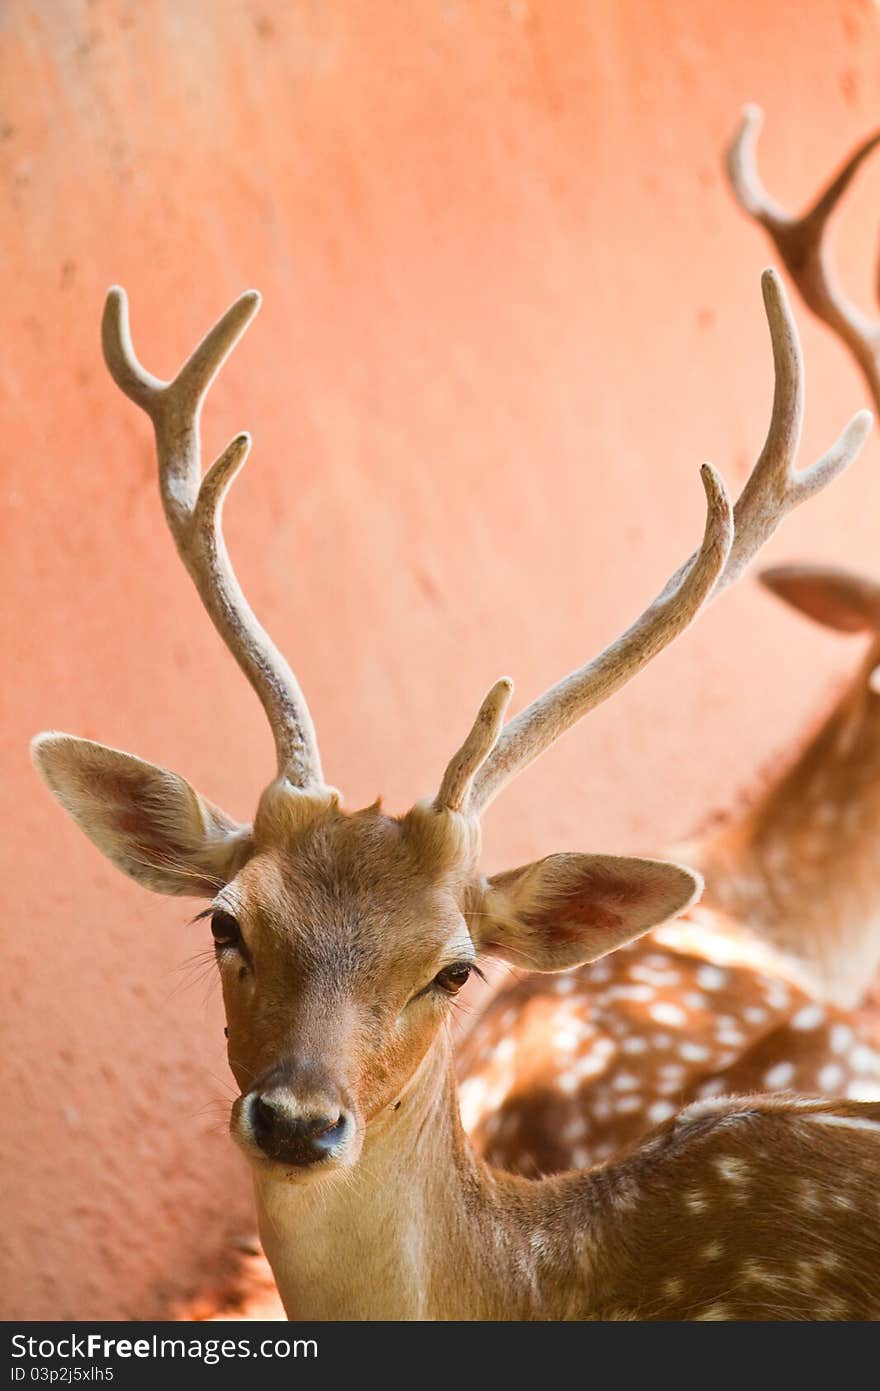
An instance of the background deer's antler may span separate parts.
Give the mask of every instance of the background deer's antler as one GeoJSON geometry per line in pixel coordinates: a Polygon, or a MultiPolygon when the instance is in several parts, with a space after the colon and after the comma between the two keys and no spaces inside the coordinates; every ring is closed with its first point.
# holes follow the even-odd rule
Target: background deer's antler
{"type": "Polygon", "coordinates": [[[867,318],[842,292],[833,273],[827,243],[827,230],[830,218],[860,166],[880,142],[880,132],[868,138],[853,153],[804,214],[794,218],[769,196],[759,178],[756,161],[757,140],[763,123],[763,113],[757,105],[745,106],[742,121],[726,153],[726,166],[733,192],[742,209],[766,230],[808,308],[832,329],[851,351],[864,375],[876,408],[880,411],[880,323],[867,318]]]}

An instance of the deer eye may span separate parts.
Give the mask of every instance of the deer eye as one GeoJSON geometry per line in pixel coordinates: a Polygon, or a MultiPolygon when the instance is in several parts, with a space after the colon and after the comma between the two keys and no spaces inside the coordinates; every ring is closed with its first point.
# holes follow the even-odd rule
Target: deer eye
{"type": "Polygon", "coordinates": [[[241,940],[239,926],[235,918],[227,912],[217,911],[211,915],[211,929],[215,944],[219,948],[239,946],[241,940]]]}
{"type": "Polygon", "coordinates": [[[466,983],[471,973],[472,968],[469,962],[454,962],[439,972],[434,981],[434,985],[451,995],[456,994],[466,983]]]}

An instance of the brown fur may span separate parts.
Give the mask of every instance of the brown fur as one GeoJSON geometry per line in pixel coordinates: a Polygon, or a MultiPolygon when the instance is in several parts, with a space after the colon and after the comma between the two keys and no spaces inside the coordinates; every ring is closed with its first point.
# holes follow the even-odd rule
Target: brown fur
{"type": "MultiPolygon", "coordinates": [[[[871,676],[880,661],[880,637],[873,635],[865,658],[835,706],[783,776],[776,781],[747,814],[684,852],[701,868],[707,882],[705,901],[748,923],[804,966],[820,992],[842,1005],[854,1005],[861,999],[880,965],[880,860],[874,850],[880,825],[880,696],[871,686],[871,676]]],[[[836,620],[844,604],[840,595],[831,609],[831,592],[817,580],[815,587],[822,590],[830,610],[822,621],[836,620]]],[[[852,605],[853,623],[864,629],[869,625],[852,605]]],[[[830,572],[839,585],[843,572],[830,572]]]]}

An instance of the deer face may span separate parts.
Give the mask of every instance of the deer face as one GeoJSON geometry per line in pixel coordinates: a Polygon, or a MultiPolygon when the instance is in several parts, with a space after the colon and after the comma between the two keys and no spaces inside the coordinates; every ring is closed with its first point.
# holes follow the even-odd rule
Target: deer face
{"type": "Polygon", "coordinates": [[[264,817],[258,818],[259,850],[215,900],[210,911],[228,1023],[228,1060],[241,1092],[232,1112],[232,1133],[252,1162],[295,1181],[355,1164],[371,1121],[398,1101],[448,1016],[454,999],[476,963],[476,950],[462,910],[465,865],[449,854],[445,862],[426,858],[412,827],[372,809],[349,816],[331,808],[304,828],[291,828],[276,806],[268,837],[264,817]]]}
{"type": "Polygon", "coordinates": [[[263,795],[253,827],[236,825],[174,774],[123,753],[68,736],[48,735],[34,747],[37,764],[56,796],[104,853],[130,876],[156,891],[208,896],[212,904],[200,917],[210,919],[226,1010],[229,1062],[241,1093],[233,1106],[231,1131],[253,1164],[296,1182],[354,1165],[373,1120],[399,1103],[448,1018],[455,998],[482,954],[500,956],[521,967],[553,971],[593,960],[684,909],[698,893],[699,877],[676,864],[603,855],[561,854],[488,879],[478,872],[480,820],[432,801],[418,804],[403,818],[388,817],[375,807],[347,816],[329,790],[309,795],[277,780],[263,795]]]}

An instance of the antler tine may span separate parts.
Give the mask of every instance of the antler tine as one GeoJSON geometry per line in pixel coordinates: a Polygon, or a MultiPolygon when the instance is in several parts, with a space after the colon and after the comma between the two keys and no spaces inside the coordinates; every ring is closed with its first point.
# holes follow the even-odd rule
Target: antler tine
{"type": "Polygon", "coordinates": [[[777,272],[769,268],[762,273],[761,286],[773,352],[775,382],[770,424],[763,449],[736,503],[734,541],[728,562],[716,585],[713,597],[737,579],[789,512],[823,488],[848,467],[858,453],[870,429],[872,420],[870,411],[858,411],[829,450],[812,466],[798,473],[794,467],[801,436],[804,404],[804,368],[796,323],[782,282],[777,272]]]}
{"type": "Polygon", "coordinates": [[[260,295],[252,290],[237,299],[191,354],[170,383],[146,372],[136,357],[130,335],[127,300],[124,290],[114,286],[108,293],[102,324],[103,351],[109,371],[123,392],[150,415],[155,431],[161,492],[166,518],[180,555],[217,630],[255,690],[268,717],[276,747],[278,777],[304,790],[324,786],[316,737],[307,704],[292,671],[254,615],[240,587],[228,557],[221,525],[223,503],[229,487],[250,451],[250,436],[241,433],[230,442],[202,479],[200,456],[199,421],[203,400],[218,371],[260,306],[260,295]]]}
{"type": "Polygon", "coordinates": [[[513,692],[513,682],[505,676],[497,681],[484,699],[471,729],[464,743],[449,762],[441,786],[434,803],[436,810],[466,812],[474,777],[496,744],[502,728],[503,720],[513,692]]]}
{"type": "Polygon", "coordinates": [[[682,566],[662,593],[637,621],[595,659],[557,683],[511,721],[476,775],[468,807],[476,812],[484,808],[514,774],[527,765],[575,722],[617,690],[688,626],[703,604],[735,580],[789,511],[825,486],[854,460],[871,426],[871,412],[859,411],[827,453],[814,466],[797,474],[793,468],[800,437],[803,408],[803,368],[796,326],[780,278],[770,269],[762,276],[762,290],[773,350],[775,386],[771,420],[766,442],[731,515],[722,480],[707,464],[702,471],[709,503],[705,537],[700,551],[682,566]]]}
{"type": "Polygon", "coordinates": [[[825,236],[828,221],[862,163],[880,143],[880,131],[862,142],[804,215],[792,217],[766,193],[758,174],[756,159],[757,140],[764,118],[759,106],[745,106],[742,121],[726,153],[726,166],[734,194],[744,211],[765,228],[809,309],[835,332],[853,354],[865,378],[876,407],[880,410],[880,324],[869,319],[843,295],[831,268],[825,236]]]}
{"type": "Polygon", "coordinates": [[[708,463],[700,470],[707,501],[707,513],[703,540],[699,551],[678,569],[655,600],[632,625],[593,660],[562,679],[510,722],[475,776],[468,809],[477,815],[515,773],[528,764],[583,715],[610,696],[688,626],[712,591],[726,563],[733,537],[733,514],[722,478],[708,463]]]}

